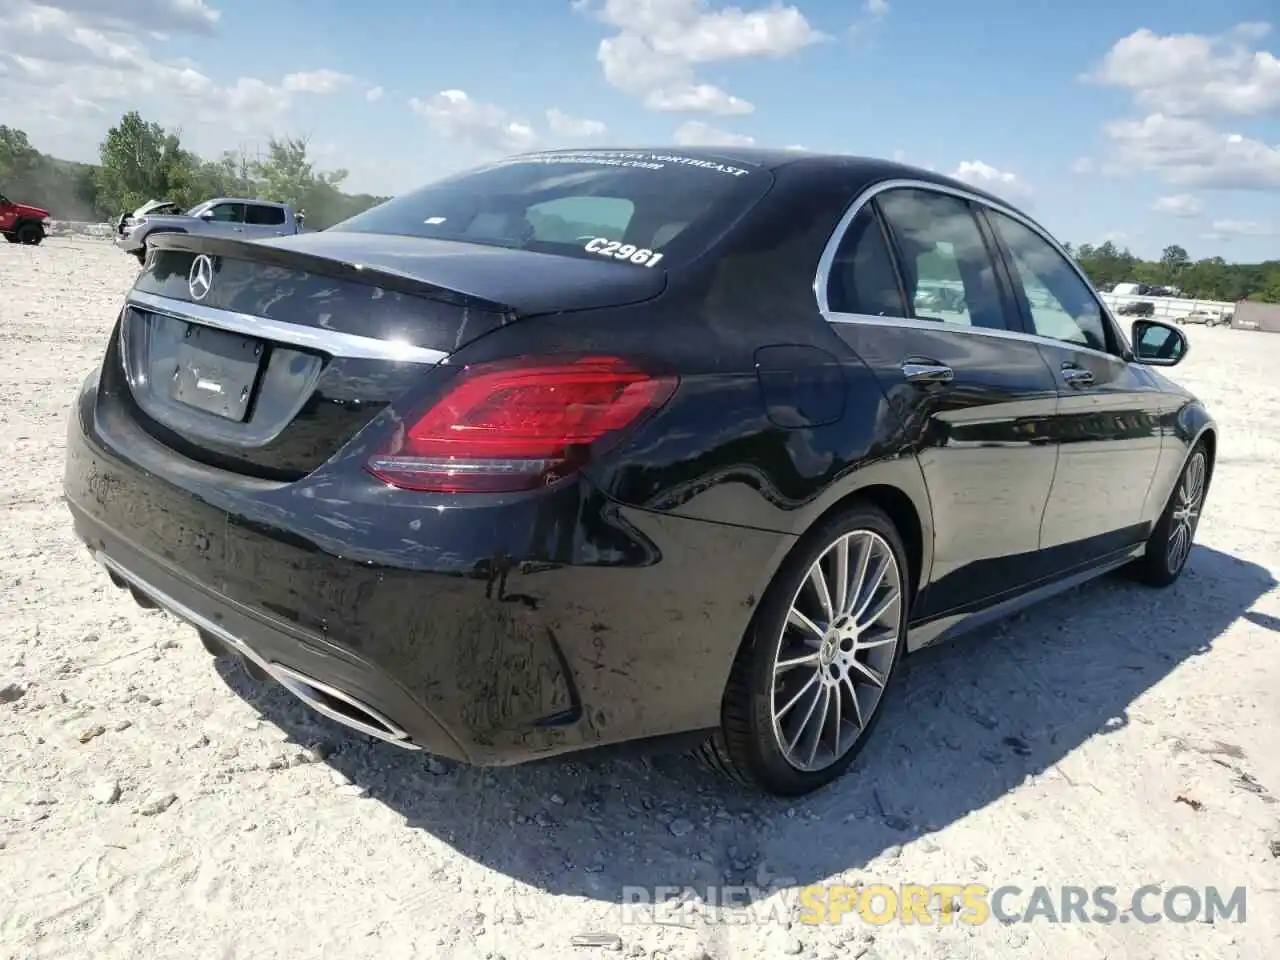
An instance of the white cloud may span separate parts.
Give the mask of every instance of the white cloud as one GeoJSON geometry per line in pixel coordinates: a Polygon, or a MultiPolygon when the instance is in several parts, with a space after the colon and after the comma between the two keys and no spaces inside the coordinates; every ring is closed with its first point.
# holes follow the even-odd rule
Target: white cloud
{"type": "Polygon", "coordinates": [[[126,31],[142,29],[149,33],[172,30],[182,32],[210,34],[220,22],[221,13],[202,0],[43,0],[42,6],[46,10],[56,10],[72,16],[88,26],[126,31]]]}
{"type": "Polygon", "coordinates": [[[753,137],[737,134],[719,129],[701,121],[687,121],[679,126],[674,133],[675,142],[682,146],[751,146],[756,143],[753,137]]]}
{"type": "Polygon", "coordinates": [[[411,109],[426,120],[433,131],[440,136],[470,149],[473,157],[488,158],[550,146],[563,146],[568,143],[591,140],[604,135],[607,129],[605,124],[599,121],[574,117],[555,107],[545,111],[546,129],[541,131],[528,121],[495,104],[477,100],[462,90],[451,89],[442,91],[426,99],[411,98],[408,102],[411,109]]]}
{"type": "Polygon", "coordinates": [[[1028,205],[1034,193],[1030,185],[1013,173],[1000,170],[980,160],[969,161],[965,160],[950,174],[952,178],[969,184],[1012,202],[1028,205]]]}
{"type": "Polygon", "coordinates": [[[353,78],[346,74],[328,69],[293,73],[284,76],[281,87],[288,92],[303,92],[323,95],[336,92],[352,82],[353,78]]]}
{"type": "Polygon", "coordinates": [[[1152,209],[1156,212],[1184,218],[1192,218],[1200,216],[1203,211],[1203,204],[1193,196],[1184,194],[1159,197],[1155,202],[1152,209]]]}
{"type": "Polygon", "coordinates": [[[498,106],[473,99],[462,90],[452,89],[439,92],[427,99],[411,98],[409,104],[413,111],[424,118],[437,133],[448,139],[468,144],[486,153],[509,153],[531,149],[537,142],[537,136],[532,126],[526,121],[513,117],[498,106]]]}
{"type": "Polygon", "coordinates": [[[1277,231],[1275,224],[1255,221],[1246,221],[1225,219],[1215,221],[1206,237],[1217,239],[1233,236],[1266,237],[1276,236],[1277,231]]]}
{"type": "Polygon", "coordinates": [[[642,102],[649,110],[673,112],[700,112],[726,116],[752,113],[753,104],[697,77],[696,68],[705,64],[755,58],[780,58],[793,55],[824,38],[796,7],[774,2],[769,6],[750,11],[735,7],[711,9],[706,0],[576,0],[575,7],[591,13],[618,33],[601,41],[597,53],[607,83],[642,102]]]}
{"type": "Polygon", "coordinates": [[[1280,188],[1280,144],[1271,144],[1245,134],[1224,131],[1221,126],[1227,117],[1256,117],[1280,110],[1280,57],[1257,46],[1271,34],[1269,24],[1244,22],[1222,35],[1177,34],[1161,35],[1145,27],[1117,41],[1087,80],[1127,90],[1144,116],[1114,121],[1103,127],[1115,154],[1103,165],[1106,172],[1125,174],[1137,171],[1155,173],[1171,184],[1210,188],[1263,190],[1280,188]]]}
{"type": "Polygon", "coordinates": [[[1153,112],[1171,116],[1257,115],[1280,109],[1280,60],[1273,53],[1251,47],[1270,33],[1268,24],[1242,24],[1228,34],[1215,36],[1191,34],[1160,35],[1149,29],[1140,29],[1116,42],[1096,69],[1086,77],[1091,81],[1128,90],[1138,105],[1153,112]]]}
{"type": "Polygon", "coordinates": [[[788,151],[799,152],[808,152],[808,148],[800,144],[793,144],[785,147],[784,149],[788,151]]]}
{"type": "Polygon", "coordinates": [[[1092,159],[1086,156],[1081,156],[1072,162],[1071,167],[1072,173],[1079,175],[1088,175],[1094,173],[1096,169],[1096,164],[1092,159]]]}
{"type": "Polygon", "coordinates": [[[890,6],[887,0],[866,0],[861,6],[859,15],[847,30],[852,41],[858,42],[862,41],[871,33],[874,28],[886,18],[889,12],[890,6]]]}
{"type": "Polygon", "coordinates": [[[1105,131],[1116,150],[1118,162],[1126,169],[1154,172],[1173,184],[1211,188],[1262,189],[1280,189],[1280,144],[1272,145],[1234,133],[1223,133],[1204,121],[1155,113],[1140,120],[1115,121],[1107,125],[1105,131]]]}
{"type": "Polygon", "coordinates": [[[158,56],[144,39],[156,45],[168,41],[161,29],[204,34],[218,26],[220,14],[203,0],[30,0],[3,0],[0,12],[0,114],[8,124],[23,128],[39,148],[82,160],[93,156],[105,130],[124,110],[137,109],[148,119],[182,129],[187,146],[210,153],[234,146],[234,138],[276,133],[296,97],[331,87],[342,75],[328,69],[292,75],[275,83],[249,76],[219,84],[191,61],[158,56]]]}
{"type": "MultiPolygon", "coordinates": [[[[1132,238],[1130,234],[1124,231],[1115,230],[1103,233],[1096,241],[1095,245],[1110,243],[1117,246],[1125,246],[1132,238]]],[[[1133,233],[1133,237],[1138,237],[1142,236],[1142,231],[1133,233]]]]}
{"type": "Polygon", "coordinates": [[[385,94],[384,88],[380,86],[370,86],[365,93],[365,98],[367,102],[374,103],[382,100],[385,94]]]}
{"type": "Polygon", "coordinates": [[[546,110],[546,118],[548,126],[552,134],[560,138],[570,140],[583,140],[603,136],[607,129],[605,124],[595,120],[575,118],[556,108],[546,110]]]}

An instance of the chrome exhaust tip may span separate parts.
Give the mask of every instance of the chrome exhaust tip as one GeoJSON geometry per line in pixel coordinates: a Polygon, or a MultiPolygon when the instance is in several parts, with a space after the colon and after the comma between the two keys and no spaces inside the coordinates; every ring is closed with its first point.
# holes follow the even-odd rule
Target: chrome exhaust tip
{"type": "Polygon", "coordinates": [[[412,750],[420,749],[410,742],[408,733],[379,711],[353,695],[278,663],[273,662],[268,667],[274,678],[296,697],[316,712],[348,727],[378,739],[412,750]]]}

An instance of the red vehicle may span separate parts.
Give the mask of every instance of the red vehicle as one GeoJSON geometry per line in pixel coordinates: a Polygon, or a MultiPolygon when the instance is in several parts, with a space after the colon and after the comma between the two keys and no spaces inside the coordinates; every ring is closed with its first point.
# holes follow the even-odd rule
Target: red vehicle
{"type": "Polygon", "coordinates": [[[9,243],[20,243],[28,245],[38,245],[45,238],[50,212],[36,207],[12,201],[0,193],[0,231],[9,243]]]}

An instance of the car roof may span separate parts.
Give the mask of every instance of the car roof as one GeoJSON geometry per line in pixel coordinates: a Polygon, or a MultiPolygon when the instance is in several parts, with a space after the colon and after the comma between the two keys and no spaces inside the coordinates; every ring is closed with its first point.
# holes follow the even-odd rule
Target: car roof
{"type": "Polygon", "coordinates": [[[235,197],[215,197],[201,203],[201,206],[211,203],[251,203],[261,205],[279,206],[281,207],[288,206],[285,203],[257,198],[235,197]]]}
{"type": "Polygon", "coordinates": [[[811,169],[844,170],[868,183],[892,179],[918,180],[967,192],[994,204],[1018,210],[1017,206],[1009,201],[965,182],[908,164],[869,156],[819,152],[797,149],[731,146],[689,147],[661,145],[630,147],[600,147],[539,151],[539,154],[571,153],[578,154],[628,152],[684,157],[775,170],[785,167],[806,167],[811,169]]]}

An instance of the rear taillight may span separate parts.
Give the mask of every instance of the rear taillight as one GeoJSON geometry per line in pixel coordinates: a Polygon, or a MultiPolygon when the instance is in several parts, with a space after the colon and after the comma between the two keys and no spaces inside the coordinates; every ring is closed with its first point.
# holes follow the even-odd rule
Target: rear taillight
{"type": "Polygon", "coordinates": [[[581,468],[617,442],[625,430],[634,427],[668,401],[678,382],[674,376],[654,375],[613,356],[567,359],[534,357],[466,367],[443,396],[415,422],[406,421],[397,432],[389,450],[373,457],[366,466],[370,473],[389,484],[404,489],[447,493],[520,491],[543,487],[581,468]]]}

